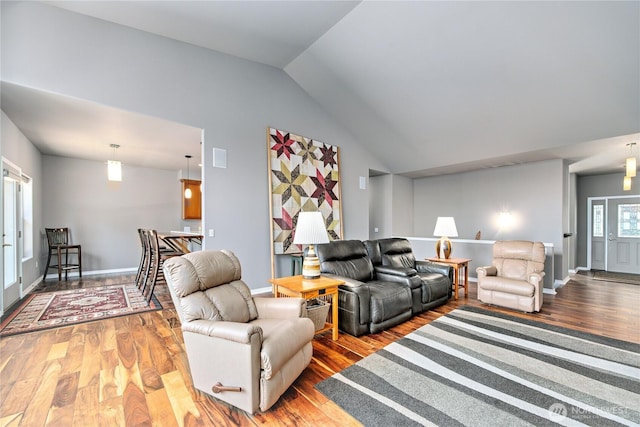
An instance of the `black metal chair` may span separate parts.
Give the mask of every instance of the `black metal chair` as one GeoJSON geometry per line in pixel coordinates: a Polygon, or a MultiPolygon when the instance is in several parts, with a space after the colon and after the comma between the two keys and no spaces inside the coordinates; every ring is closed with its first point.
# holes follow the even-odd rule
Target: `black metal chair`
{"type": "Polygon", "coordinates": [[[69,228],[45,228],[49,250],[47,261],[44,274],[45,280],[49,268],[56,268],[58,272],[58,281],[62,281],[62,272],[64,271],[66,281],[68,277],[69,270],[78,270],[81,278],[82,276],[82,268],[81,245],[77,244],[70,244],[70,237],[69,228]],[[77,257],[75,264],[69,261],[69,255],[77,257]],[[51,264],[51,257],[56,256],[56,264],[51,264]]]}

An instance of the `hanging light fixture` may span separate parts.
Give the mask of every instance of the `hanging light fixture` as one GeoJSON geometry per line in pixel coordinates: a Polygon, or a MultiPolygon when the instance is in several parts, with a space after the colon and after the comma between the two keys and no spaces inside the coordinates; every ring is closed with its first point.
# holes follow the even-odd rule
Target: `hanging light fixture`
{"type": "Polygon", "coordinates": [[[629,191],[631,188],[631,177],[627,176],[624,176],[623,181],[623,191],[629,191]]]}
{"type": "Polygon", "coordinates": [[[626,145],[630,147],[630,157],[626,158],[626,177],[632,178],[636,176],[636,171],[637,167],[636,158],[633,154],[633,148],[636,144],[635,142],[633,143],[629,143],[626,145]]]}
{"type": "Polygon", "coordinates": [[[187,160],[187,173],[186,184],[187,182],[186,188],[184,192],[184,198],[187,199],[191,199],[192,195],[192,191],[189,186],[189,159],[193,156],[189,155],[184,155],[187,160]]]}
{"type": "Polygon", "coordinates": [[[113,160],[107,160],[107,165],[108,181],[122,181],[122,166],[120,161],[115,160],[116,156],[116,149],[120,147],[118,144],[110,144],[110,147],[113,148],[113,160]]]}

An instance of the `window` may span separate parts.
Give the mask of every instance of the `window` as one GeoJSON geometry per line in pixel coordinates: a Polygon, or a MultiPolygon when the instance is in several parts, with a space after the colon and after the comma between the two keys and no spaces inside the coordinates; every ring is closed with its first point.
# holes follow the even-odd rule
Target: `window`
{"type": "Polygon", "coordinates": [[[623,237],[640,238],[640,204],[620,204],[618,207],[618,237],[623,237]]]}
{"type": "Polygon", "coordinates": [[[603,222],[604,210],[604,205],[593,205],[593,228],[592,226],[593,233],[593,237],[604,237],[604,226],[603,222]]]}
{"type": "Polygon", "coordinates": [[[33,223],[33,182],[31,178],[23,174],[22,177],[22,196],[23,230],[23,250],[22,259],[24,261],[33,257],[34,248],[33,223]]]}

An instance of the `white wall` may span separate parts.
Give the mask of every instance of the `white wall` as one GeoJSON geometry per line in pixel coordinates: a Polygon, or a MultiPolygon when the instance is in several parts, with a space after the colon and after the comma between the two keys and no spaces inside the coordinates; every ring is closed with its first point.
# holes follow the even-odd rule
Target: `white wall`
{"type": "MultiPolygon", "coordinates": [[[[41,155],[35,147],[2,111],[0,124],[1,132],[0,155],[21,168],[23,173],[32,178],[33,187],[33,214],[34,240],[33,245],[34,253],[32,258],[24,261],[22,267],[23,281],[22,288],[26,289],[36,282],[40,276],[43,265],[36,265],[46,247],[42,242],[38,231],[42,229],[43,219],[42,196],[43,178],[41,170],[41,155]]],[[[2,202],[0,197],[0,207],[2,202]]]]}
{"type": "Polygon", "coordinates": [[[413,179],[397,175],[392,175],[392,190],[391,188],[393,217],[392,218],[392,235],[397,236],[405,236],[412,233],[414,220],[413,201],[414,190],[413,185],[413,179]]]}
{"type": "Polygon", "coordinates": [[[418,179],[414,181],[415,196],[414,203],[414,237],[433,237],[433,230],[438,216],[454,216],[459,239],[474,239],[477,232],[481,230],[482,240],[533,240],[553,244],[555,255],[555,280],[564,279],[568,273],[562,269],[563,231],[563,200],[564,196],[563,163],[561,159],[488,169],[465,173],[418,179]],[[501,226],[499,220],[501,211],[511,212],[512,222],[509,226],[501,226]]]}
{"type": "Polygon", "coordinates": [[[339,146],[340,150],[344,226],[345,238],[368,238],[368,192],[359,190],[359,176],[368,176],[369,169],[386,170],[385,166],[375,158],[311,99],[296,83],[281,70],[33,2],[6,3],[2,2],[2,80],[9,82],[101,103],[111,106],[179,122],[204,129],[204,181],[203,230],[215,229],[215,238],[205,237],[205,247],[209,249],[224,248],[234,251],[244,266],[243,277],[251,288],[265,287],[270,276],[270,227],[266,132],[268,125],[339,146]],[[212,164],[212,147],[227,149],[228,165],[227,169],[213,169],[212,164]]]}
{"type": "Polygon", "coordinates": [[[153,169],[123,165],[123,182],[109,182],[106,178],[106,163],[53,156],[43,156],[43,193],[44,227],[70,227],[73,242],[82,245],[83,272],[90,272],[137,268],[140,257],[140,245],[137,228],[152,228],[163,231],[178,230],[181,223],[181,190],[176,171],[153,169]]]}
{"type": "Polygon", "coordinates": [[[392,191],[392,176],[388,174],[369,177],[370,198],[369,203],[369,239],[378,239],[392,236],[392,217],[393,215],[391,189],[392,191]]]}

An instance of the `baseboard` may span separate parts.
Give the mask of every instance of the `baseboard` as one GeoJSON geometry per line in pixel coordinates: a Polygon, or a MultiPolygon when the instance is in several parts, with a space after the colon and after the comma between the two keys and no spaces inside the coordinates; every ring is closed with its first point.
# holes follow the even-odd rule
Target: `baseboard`
{"type": "MultiPolygon", "coordinates": [[[[104,275],[108,274],[123,273],[137,272],[138,267],[133,267],[129,268],[124,268],[116,269],[102,270],[84,271],[82,272],[83,276],[104,275]]],[[[52,274],[48,274],[45,279],[57,279],[58,275],[56,272],[52,274]]],[[[79,277],[79,273],[77,271],[69,272],[68,277],[79,277]]]]}
{"type": "Polygon", "coordinates": [[[43,276],[40,276],[26,288],[22,290],[20,298],[25,298],[23,297],[27,295],[33,290],[34,290],[37,285],[43,280],[43,276]]]}

